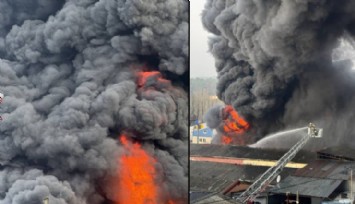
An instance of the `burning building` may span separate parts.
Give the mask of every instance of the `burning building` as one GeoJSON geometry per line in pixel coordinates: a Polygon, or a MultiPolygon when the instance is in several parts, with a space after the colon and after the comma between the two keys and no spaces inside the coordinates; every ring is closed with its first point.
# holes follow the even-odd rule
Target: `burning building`
{"type": "Polygon", "coordinates": [[[188,125],[188,0],[136,1],[104,0],[55,0],[51,1],[37,0],[5,0],[0,3],[0,87],[6,98],[0,107],[3,119],[0,128],[0,204],[40,203],[47,198],[49,203],[73,204],[130,203],[187,203],[188,125]]]}
{"type": "MultiPolygon", "coordinates": [[[[217,95],[223,101],[234,108],[237,112],[250,126],[249,130],[244,134],[251,141],[258,140],[269,133],[284,129],[302,126],[312,121],[324,128],[326,133],[321,144],[315,144],[319,146],[340,145],[346,143],[355,145],[353,138],[355,132],[352,123],[355,117],[353,109],[355,102],[355,77],[351,60],[344,61],[342,46],[346,43],[352,46],[355,33],[355,1],[332,1],[328,0],[320,1],[311,0],[301,1],[288,1],[210,0],[206,3],[202,18],[203,24],[208,31],[214,34],[209,43],[210,49],[215,58],[218,75],[217,95]]],[[[213,123],[222,124],[222,120],[213,123]]]]}

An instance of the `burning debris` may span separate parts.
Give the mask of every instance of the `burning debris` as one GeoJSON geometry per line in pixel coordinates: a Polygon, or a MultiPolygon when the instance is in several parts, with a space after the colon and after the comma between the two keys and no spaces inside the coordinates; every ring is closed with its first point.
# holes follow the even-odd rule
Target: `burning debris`
{"type": "Polygon", "coordinates": [[[324,128],[326,133],[323,145],[334,145],[351,142],[355,146],[355,140],[350,138],[355,134],[355,129],[351,124],[355,117],[353,109],[355,102],[355,76],[350,61],[337,61],[334,57],[333,51],[347,35],[354,39],[355,33],[355,1],[316,1],[312,0],[300,1],[259,1],[239,0],[235,1],[219,0],[209,0],[206,5],[202,17],[205,28],[215,35],[210,41],[210,49],[216,60],[216,66],[219,80],[217,90],[218,97],[226,103],[232,105],[245,120],[249,122],[253,132],[253,138],[257,140],[269,133],[292,127],[302,126],[312,120],[324,128]]]}
{"type": "MultiPolygon", "coordinates": [[[[0,86],[7,99],[0,105],[0,111],[5,119],[0,126],[0,178],[1,182],[0,195],[0,204],[19,203],[40,203],[47,197],[50,203],[73,204],[81,204],[122,203],[126,201],[124,195],[128,189],[121,183],[115,187],[110,182],[110,178],[127,178],[128,172],[137,167],[122,166],[124,162],[130,162],[129,155],[143,157],[145,152],[148,157],[142,165],[148,165],[147,171],[154,174],[149,185],[155,185],[157,191],[147,195],[140,192],[130,192],[152,201],[172,203],[186,203],[187,198],[188,102],[186,81],[188,74],[188,1],[184,0],[143,1],[79,0],[54,1],[32,0],[5,1],[0,2],[0,86]],[[127,140],[118,141],[117,136],[125,133],[127,140]]],[[[140,179],[137,174],[130,177],[140,179]]]]}

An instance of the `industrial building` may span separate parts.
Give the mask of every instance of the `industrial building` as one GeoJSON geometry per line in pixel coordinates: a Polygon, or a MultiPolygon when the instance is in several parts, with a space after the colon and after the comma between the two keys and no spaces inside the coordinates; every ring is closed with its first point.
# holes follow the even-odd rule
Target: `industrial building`
{"type": "Polygon", "coordinates": [[[212,142],[213,135],[215,134],[213,130],[206,125],[206,123],[201,123],[190,127],[190,143],[195,144],[211,144],[212,142]]]}
{"type": "MultiPolygon", "coordinates": [[[[353,149],[345,147],[328,148],[318,152],[300,151],[281,173],[263,192],[257,196],[254,202],[259,204],[274,203],[296,203],[297,199],[299,203],[322,204],[351,203],[348,198],[354,196],[350,194],[351,188],[350,182],[352,179],[352,169],[355,169],[355,154],[353,149]]],[[[199,204],[212,202],[219,199],[218,203],[235,203],[234,198],[247,189],[252,183],[281,157],[285,154],[286,151],[274,150],[257,149],[239,146],[213,145],[191,145],[190,168],[191,168],[190,179],[190,202],[199,204]]]]}

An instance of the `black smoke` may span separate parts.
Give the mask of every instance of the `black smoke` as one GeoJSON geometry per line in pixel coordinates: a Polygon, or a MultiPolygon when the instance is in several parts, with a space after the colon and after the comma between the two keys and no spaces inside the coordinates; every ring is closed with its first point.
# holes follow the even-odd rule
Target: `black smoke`
{"type": "Polygon", "coordinates": [[[41,203],[43,198],[49,197],[50,203],[65,204],[92,204],[107,203],[113,197],[107,182],[120,168],[117,164],[117,158],[125,152],[118,141],[120,134],[125,133],[142,144],[143,148],[155,157],[158,163],[160,187],[170,194],[171,199],[183,201],[187,199],[187,176],[188,114],[186,86],[188,67],[188,1],[182,0],[144,1],[138,0],[5,0],[0,2],[0,92],[4,93],[5,97],[0,109],[3,120],[0,125],[0,204],[8,204],[41,203]],[[139,71],[160,71],[163,77],[172,83],[161,82],[153,79],[142,87],[137,86],[139,71]]]}
{"type": "Polygon", "coordinates": [[[345,143],[355,145],[353,138],[355,131],[352,124],[355,118],[355,77],[351,61],[340,61],[334,51],[342,42],[347,40],[346,35],[353,39],[355,35],[355,1],[307,0],[303,1],[257,0],[210,0],[206,3],[202,18],[205,28],[215,36],[210,39],[210,50],[215,57],[218,80],[217,95],[227,104],[231,104],[251,125],[251,130],[255,130],[255,138],[260,139],[269,133],[288,128],[306,126],[310,121],[323,128],[326,139],[322,139],[322,145],[337,145],[345,143]]]}
{"type": "Polygon", "coordinates": [[[218,105],[214,106],[208,110],[204,117],[204,119],[206,122],[207,126],[211,128],[216,130],[214,136],[213,134],[213,139],[211,143],[216,144],[221,144],[223,133],[223,119],[222,115],[223,107],[222,105],[218,105]]]}

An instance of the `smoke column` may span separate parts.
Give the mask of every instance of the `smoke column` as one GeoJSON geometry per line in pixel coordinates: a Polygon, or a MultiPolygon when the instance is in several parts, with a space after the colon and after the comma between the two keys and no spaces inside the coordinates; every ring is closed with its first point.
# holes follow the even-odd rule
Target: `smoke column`
{"type": "Polygon", "coordinates": [[[206,3],[202,18],[205,28],[215,36],[210,39],[210,50],[215,57],[218,76],[217,96],[224,102],[233,106],[238,113],[249,122],[255,139],[259,139],[269,133],[291,128],[304,126],[311,122],[324,128],[324,138],[318,146],[346,144],[355,145],[353,138],[355,131],[352,124],[355,118],[355,79],[351,61],[340,61],[341,58],[335,49],[343,42],[346,35],[353,39],[355,35],[355,1],[307,0],[303,1],[257,0],[210,0],[206,3]]]}
{"type": "Polygon", "coordinates": [[[125,154],[126,149],[119,140],[120,135],[125,134],[128,140],[134,143],[138,143],[143,150],[154,159],[153,166],[160,192],[169,192],[169,199],[175,203],[186,203],[187,197],[188,96],[188,0],[143,1],[139,0],[50,0],[5,0],[0,2],[0,91],[6,95],[0,109],[3,120],[0,125],[0,204],[14,204],[41,203],[44,198],[48,197],[51,204],[85,204],[114,203],[118,202],[116,190],[123,191],[127,189],[114,189],[110,184],[112,178],[117,177],[121,169],[117,161],[125,154]]]}

